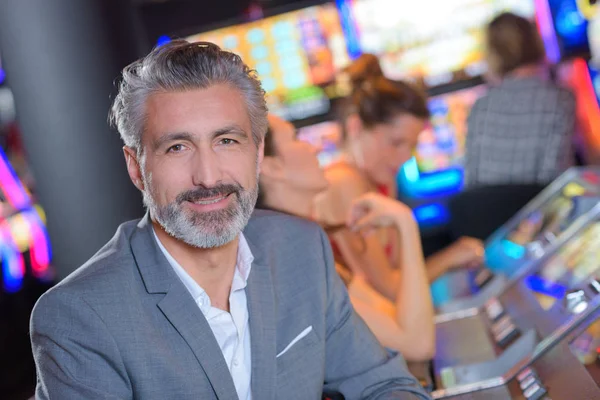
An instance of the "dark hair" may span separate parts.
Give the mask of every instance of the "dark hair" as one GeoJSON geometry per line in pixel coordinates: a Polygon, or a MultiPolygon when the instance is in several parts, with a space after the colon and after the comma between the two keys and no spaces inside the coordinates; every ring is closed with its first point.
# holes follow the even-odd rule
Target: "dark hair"
{"type": "Polygon", "coordinates": [[[269,123],[264,139],[264,156],[275,156],[276,154],[275,146],[274,144],[272,130],[272,129],[269,123]]]}
{"type": "Polygon", "coordinates": [[[543,43],[535,24],[524,18],[512,13],[502,13],[492,20],[487,28],[487,53],[489,67],[491,71],[502,77],[519,67],[532,64],[537,64],[543,61],[545,57],[545,53],[543,43]]]}
{"type": "Polygon", "coordinates": [[[427,120],[430,116],[425,94],[415,87],[405,82],[390,80],[384,77],[380,64],[376,57],[370,54],[363,54],[345,70],[352,85],[352,93],[346,104],[346,111],[343,119],[352,112],[356,112],[365,126],[370,128],[379,124],[388,123],[394,117],[400,114],[406,114],[427,120]]]}

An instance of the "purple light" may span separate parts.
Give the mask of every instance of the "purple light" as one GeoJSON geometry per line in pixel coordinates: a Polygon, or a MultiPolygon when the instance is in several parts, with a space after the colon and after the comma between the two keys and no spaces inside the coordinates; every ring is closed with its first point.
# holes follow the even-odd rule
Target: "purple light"
{"type": "Polygon", "coordinates": [[[6,156],[2,150],[0,150],[0,185],[8,201],[15,209],[20,210],[27,208],[31,205],[28,194],[20,182],[15,172],[12,168],[6,156]]]}
{"type": "Polygon", "coordinates": [[[561,58],[556,33],[554,27],[550,8],[548,0],[536,0],[535,4],[537,11],[537,21],[544,44],[548,60],[556,64],[561,58]]]}

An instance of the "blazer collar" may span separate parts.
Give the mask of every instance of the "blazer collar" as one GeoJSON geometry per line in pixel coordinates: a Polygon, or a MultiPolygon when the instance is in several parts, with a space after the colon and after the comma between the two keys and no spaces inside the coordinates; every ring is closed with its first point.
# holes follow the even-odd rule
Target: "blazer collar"
{"type": "Polygon", "coordinates": [[[234,400],[238,398],[234,383],[221,351],[208,322],[188,291],[179,279],[160,250],[152,234],[152,224],[147,214],[140,222],[131,239],[131,248],[146,289],[150,294],[159,293],[166,293],[157,302],[158,307],[177,332],[181,335],[188,345],[204,371],[211,384],[216,396],[220,400],[234,400]]]}
{"type": "Polygon", "coordinates": [[[270,268],[266,261],[266,253],[257,246],[252,234],[246,229],[245,237],[254,256],[252,267],[246,289],[251,340],[252,375],[251,379],[252,397],[256,399],[263,399],[270,400],[274,399],[276,382],[276,330],[277,326],[276,315],[276,305],[273,282],[270,268]]]}
{"type": "MultiPolygon", "coordinates": [[[[218,344],[206,319],[183,284],[177,277],[155,241],[152,231],[152,223],[147,213],[138,224],[131,238],[131,248],[147,292],[151,294],[160,293],[167,294],[156,304],[161,311],[187,343],[198,360],[210,381],[219,400],[236,399],[237,395],[233,381],[218,344]]],[[[275,396],[276,370],[276,304],[271,270],[267,261],[267,251],[259,244],[258,235],[247,229],[244,234],[254,258],[246,289],[251,339],[252,365],[251,390],[253,398],[271,400],[275,396]]]]}
{"type": "Polygon", "coordinates": [[[152,222],[148,213],[139,222],[131,237],[131,248],[136,264],[148,293],[167,293],[171,287],[178,279],[175,273],[162,253],[153,236],[152,228],[152,222]]]}

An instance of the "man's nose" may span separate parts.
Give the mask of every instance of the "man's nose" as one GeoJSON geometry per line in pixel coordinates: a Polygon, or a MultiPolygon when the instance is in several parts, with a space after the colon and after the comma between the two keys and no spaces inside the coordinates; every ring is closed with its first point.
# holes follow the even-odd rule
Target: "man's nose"
{"type": "Polygon", "coordinates": [[[194,186],[214,187],[221,179],[221,169],[219,164],[219,160],[216,153],[211,148],[205,149],[199,149],[197,150],[192,163],[192,178],[194,186]]]}

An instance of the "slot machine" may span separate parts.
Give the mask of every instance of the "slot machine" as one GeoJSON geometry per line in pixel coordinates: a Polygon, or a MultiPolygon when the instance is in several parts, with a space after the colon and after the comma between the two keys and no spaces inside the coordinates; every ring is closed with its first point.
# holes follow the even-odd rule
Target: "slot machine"
{"type": "MultiPolygon", "coordinates": [[[[448,343],[438,356],[446,361],[438,361],[433,368],[438,390],[433,392],[432,398],[471,399],[491,399],[520,398],[535,400],[555,398],[576,399],[600,398],[600,364],[599,360],[600,328],[600,209],[597,208],[568,233],[570,239],[540,259],[536,267],[512,285],[505,293],[489,301],[478,315],[465,315],[454,322],[462,320],[463,328],[470,324],[469,343],[448,343]],[[454,360],[460,359],[459,365],[450,362],[449,353],[454,351],[454,360]]],[[[460,331],[453,328],[452,338],[456,341],[460,331]]],[[[445,326],[440,340],[448,339],[445,326]]]]}
{"type": "MultiPolygon", "coordinates": [[[[534,254],[546,247],[545,251],[536,255],[533,262],[505,285],[504,289],[480,306],[440,315],[436,318],[436,350],[430,379],[433,398],[479,399],[510,398],[542,399],[549,394],[554,398],[597,398],[600,389],[590,378],[590,374],[579,374],[583,370],[581,363],[588,365],[596,363],[598,355],[591,347],[598,342],[596,328],[582,339],[574,340],[573,336],[600,314],[600,198],[594,195],[573,197],[569,214],[575,213],[575,221],[557,237],[552,234],[542,236],[540,245],[535,244],[531,250],[534,254]],[[574,370],[565,370],[563,366],[572,364],[574,370]]],[[[529,235],[532,231],[529,227],[524,230],[508,230],[515,241],[514,233],[529,235]]],[[[536,217],[532,220],[525,219],[525,225],[540,224],[540,220],[536,217]]],[[[560,223],[554,216],[547,224],[556,226],[560,223]]]]}

